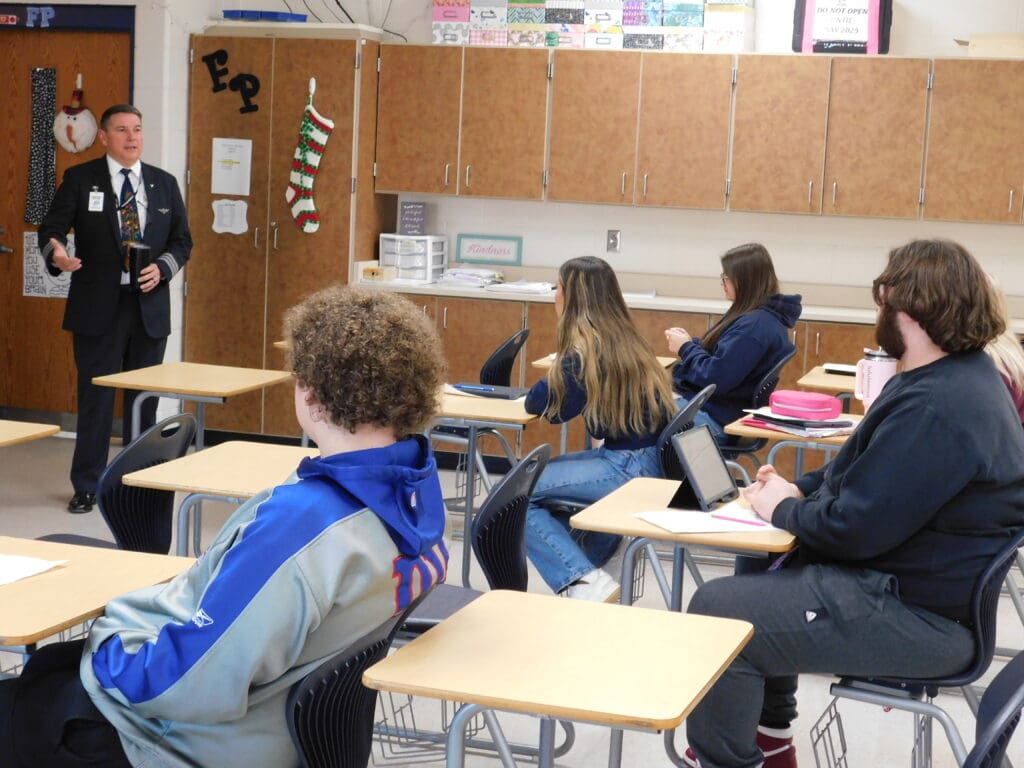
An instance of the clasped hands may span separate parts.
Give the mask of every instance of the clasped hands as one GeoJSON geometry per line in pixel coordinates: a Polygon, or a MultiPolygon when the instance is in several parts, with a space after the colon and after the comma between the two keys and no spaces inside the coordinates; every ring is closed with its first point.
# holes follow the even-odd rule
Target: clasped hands
{"type": "Polygon", "coordinates": [[[778,473],[772,465],[763,465],[758,470],[755,481],[752,485],[742,490],[743,496],[757,515],[762,519],[770,523],[775,509],[780,502],[787,498],[803,498],[803,494],[796,485],[787,481],[778,473]]]}
{"type": "Polygon", "coordinates": [[[669,351],[674,355],[677,355],[681,346],[691,340],[691,336],[685,329],[678,327],[665,329],[664,333],[668,346],[669,351]]]}

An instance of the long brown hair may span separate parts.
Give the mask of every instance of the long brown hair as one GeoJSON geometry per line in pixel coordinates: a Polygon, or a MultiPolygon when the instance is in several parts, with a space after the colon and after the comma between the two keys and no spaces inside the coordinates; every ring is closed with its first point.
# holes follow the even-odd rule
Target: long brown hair
{"type": "Polygon", "coordinates": [[[556,330],[557,351],[548,378],[550,396],[546,416],[552,418],[560,412],[567,390],[561,361],[569,354],[579,360],[578,378],[588,394],[582,413],[585,424],[592,432],[602,428],[611,437],[655,431],[660,428],[657,414],[671,415],[677,410],[666,371],[661,367],[650,344],[637,330],[631,319],[614,272],[606,262],[596,257],[587,256],[570,259],[560,267],[559,276],[563,300],[563,311],[556,330]]]}
{"type": "Polygon", "coordinates": [[[722,319],[709,330],[700,343],[706,351],[712,351],[722,333],[739,317],[758,308],[771,296],[780,292],[778,281],[769,252],[761,243],[749,243],[732,248],[721,257],[724,278],[728,278],[734,287],[735,295],[733,302],[722,319]]]}

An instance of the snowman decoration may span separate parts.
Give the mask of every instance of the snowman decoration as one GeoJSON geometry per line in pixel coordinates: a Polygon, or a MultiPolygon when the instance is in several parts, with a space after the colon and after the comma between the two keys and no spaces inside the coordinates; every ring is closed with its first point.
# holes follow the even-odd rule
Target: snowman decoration
{"type": "Polygon", "coordinates": [[[65,150],[71,153],[80,153],[91,147],[95,140],[97,133],[97,124],[94,116],[89,109],[81,106],[83,94],[82,89],[82,76],[79,72],[76,78],[76,86],[73,92],[71,104],[63,106],[60,111],[56,114],[53,127],[53,133],[56,140],[65,150]]]}

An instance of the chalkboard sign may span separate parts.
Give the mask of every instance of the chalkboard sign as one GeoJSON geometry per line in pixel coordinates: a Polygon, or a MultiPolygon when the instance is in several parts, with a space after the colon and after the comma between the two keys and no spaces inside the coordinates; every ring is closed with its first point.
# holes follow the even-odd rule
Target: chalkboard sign
{"type": "Polygon", "coordinates": [[[402,202],[400,206],[399,229],[399,234],[404,235],[425,235],[425,203],[419,202],[402,202]]]}

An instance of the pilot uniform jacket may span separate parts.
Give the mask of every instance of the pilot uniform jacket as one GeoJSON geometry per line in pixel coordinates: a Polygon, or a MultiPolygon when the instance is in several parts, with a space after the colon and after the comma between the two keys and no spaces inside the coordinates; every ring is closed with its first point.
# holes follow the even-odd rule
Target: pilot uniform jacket
{"type": "MultiPolygon", "coordinates": [[[[53,262],[49,239],[53,238],[66,245],[68,231],[74,229],[75,255],[82,263],[81,268],[73,272],[62,327],[76,334],[99,337],[109,331],[115,321],[122,275],[123,252],[117,208],[118,196],[113,190],[107,160],[105,156],[68,169],[38,232],[38,242],[51,275],[59,275],[60,271],[53,262]],[[90,193],[103,192],[102,210],[89,211],[90,193]]],[[[170,306],[168,282],[188,260],[192,245],[184,203],[175,177],[156,167],[142,162],[142,178],[146,199],[146,224],[141,241],[150,247],[161,274],[160,284],[148,293],[137,292],[145,334],[154,339],[167,337],[170,332],[170,306]]]]}

